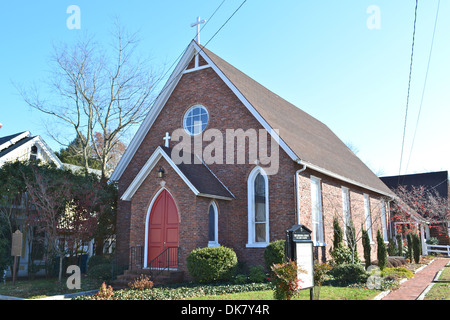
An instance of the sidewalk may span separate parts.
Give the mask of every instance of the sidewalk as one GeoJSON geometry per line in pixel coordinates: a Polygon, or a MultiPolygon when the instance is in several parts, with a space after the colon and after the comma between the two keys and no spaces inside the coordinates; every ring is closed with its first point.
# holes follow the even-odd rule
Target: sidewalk
{"type": "Polygon", "coordinates": [[[90,295],[94,294],[98,292],[98,288],[97,290],[92,290],[84,292],[79,292],[70,294],[66,294],[51,296],[43,298],[31,299],[27,299],[14,297],[8,296],[0,295],[0,300],[70,300],[75,297],[82,295],[90,295]]]}
{"type": "Polygon", "coordinates": [[[450,258],[436,258],[433,262],[415,274],[414,277],[401,284],[397,290],[392,291],[386,296],[381,300],[416,300],[421,294],[428,286],[433,280],[437,272],[450,262],[450,258]]]}

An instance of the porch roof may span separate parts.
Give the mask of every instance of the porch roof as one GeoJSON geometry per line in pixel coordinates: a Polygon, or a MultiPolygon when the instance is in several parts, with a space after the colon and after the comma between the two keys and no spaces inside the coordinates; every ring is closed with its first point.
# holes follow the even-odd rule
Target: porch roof
{"type": "Polygon", "coordinates": [[[235,197],[228,189],[207,166],[203,161],[194,162],[195,155],[189,154],[191,160],[190,164],[182,163],[177,165],[172,159],[172,149],[163,146],[159,146],[148,160],[136,177],[129,186],[120,199],[127,201],[130,201],[136,192],[160,159],[164,158],[165,160],[193,192],[197,196],[199,196],[223,200],[233,200],[235,197]]]}

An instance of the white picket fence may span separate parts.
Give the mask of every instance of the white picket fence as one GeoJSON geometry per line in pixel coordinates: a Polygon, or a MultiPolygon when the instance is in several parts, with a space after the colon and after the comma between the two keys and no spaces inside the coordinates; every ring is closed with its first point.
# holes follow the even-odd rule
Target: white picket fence
{"type": "Polygon", "coordinates": [[[427,245],[427,251],[428,253],[432,252],[439,253],[446,253],[449,257],[450,255],[450,247],[448,244],[447,246],[441,245],[427,245]],[[432,249],[435,248],[437,249],[432,249]]]}

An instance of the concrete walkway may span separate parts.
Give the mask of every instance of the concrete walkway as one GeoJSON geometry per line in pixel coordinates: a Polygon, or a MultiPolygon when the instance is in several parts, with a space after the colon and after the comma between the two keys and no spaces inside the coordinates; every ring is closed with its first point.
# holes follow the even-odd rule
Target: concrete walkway
{"type": "Polygon", "coordinates": [[[450,262],[450,258],[436,258],[433,262],[415,274],[414,277],[401,284],[397,290],[392,291],[381,300],[416,300],[421,294],[428,286],[433,280],[437,272],[443,268],[450,262]]]}
{"type": "Polygon", "coordinates": [[[75,297],[82,295],[92,295],[98,292],[98,290],[90,290],[90,291],[67,294],[51,296],[43,298],[31,299],[27,299],[14,297],[8,296],[0,295],[0,300],[70,300],[75,297]]]}

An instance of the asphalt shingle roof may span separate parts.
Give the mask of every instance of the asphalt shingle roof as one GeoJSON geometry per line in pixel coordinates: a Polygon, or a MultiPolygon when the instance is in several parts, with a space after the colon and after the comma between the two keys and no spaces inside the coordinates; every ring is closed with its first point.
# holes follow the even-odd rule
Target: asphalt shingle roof
{"type": "Polygon", "coordinates": [[[279,136],[300,159],[341,176],[391,195],[393,194],[389,188],[354,154],[326,125],[269,90],[206,48],[202,47],[205,53],[223,73],[272,128],[279,130],[279,136]]]}

